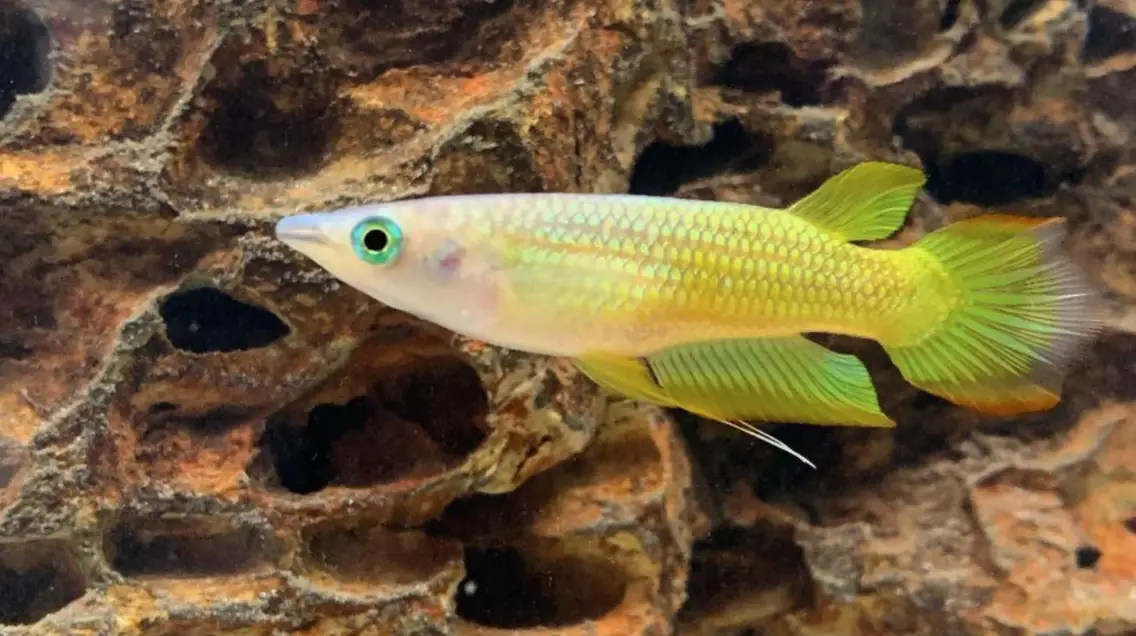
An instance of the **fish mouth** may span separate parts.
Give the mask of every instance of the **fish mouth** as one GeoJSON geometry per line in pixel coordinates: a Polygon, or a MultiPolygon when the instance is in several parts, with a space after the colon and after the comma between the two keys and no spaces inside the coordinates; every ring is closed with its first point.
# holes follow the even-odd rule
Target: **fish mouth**
{"type": "Polygon", "coordinates": [[[324,245],[328,243],[328,237],[323,230],[323,226],[318,216],[307,214],[302,214],[283,218],[276,223],[275,232],[277,239],[287,244],[294,245],[324,245]]]}

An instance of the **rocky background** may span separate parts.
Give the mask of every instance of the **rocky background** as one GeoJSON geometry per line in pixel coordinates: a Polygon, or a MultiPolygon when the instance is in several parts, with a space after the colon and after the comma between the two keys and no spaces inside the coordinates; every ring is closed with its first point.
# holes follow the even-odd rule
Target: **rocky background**
{"type": "Polygon", "coordinates": [[[652,634],[801,636],[827,634],[1136,635],[1136,1],[1115,0],[0,0],[0,634],[652,634]],[[868,359],[897,430],[873,431],[780,426],[773,431],[820,464],[818,472],[721,426],[602,397],[567,364],[467,343],[371,302],[272,240],[271,225],[280,214],[431,194],[543,190],[651,193],[787,204],[845,167],[869,158],[923,166],[930,180],[895,247],[947,222],[989,210],[1069,218],[1069,249],[1105,292],[1111,325],[1070,376],[1066,401],[1051,412],[1004,422],[977,417],[909,388],[872,345],[838,342],[868,359]]]}

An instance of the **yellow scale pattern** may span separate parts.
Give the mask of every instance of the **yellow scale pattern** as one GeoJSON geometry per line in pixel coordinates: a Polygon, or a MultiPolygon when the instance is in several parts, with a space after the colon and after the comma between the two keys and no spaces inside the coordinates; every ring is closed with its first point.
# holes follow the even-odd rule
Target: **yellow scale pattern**
{"type": "Polygon", "coordinates": [[[727,203],[674,199],[639,199],[617,195],[586,202],[545,195],[538,203],[519,196],[511,205],[484,210],[469,208],[466,223],[490,223],[508,263],[508,286],[526,320],[539,319],[563,326],[567,337],[584,329],[607,330],[614,349],[649,341],[656,347],[692,337],[756,337],[831,330],[874,336],[882,325],[895,324],[912,298],[913,274],[902,272],[893,261],[899,253],[865,249],[847,243],[789,213],[727,203]]]}

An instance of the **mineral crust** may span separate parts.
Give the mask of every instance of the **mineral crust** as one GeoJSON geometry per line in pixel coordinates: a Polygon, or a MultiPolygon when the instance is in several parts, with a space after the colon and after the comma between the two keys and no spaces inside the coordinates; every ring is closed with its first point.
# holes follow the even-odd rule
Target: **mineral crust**
{"type": "Polygon", "coordinates": [[[1130,0],[265,0],[0,0],[0,634],[237,634],[974,635],[1136,635],[1136,3],[1130,0]],[[519,191],[635,192],[785,205],[849,165],[868,158],[920,166],[930,179],[904,230],[880,246],[901,247],[942,224],[989,211],[1067,218],[1069,250],[1109,301],[1109,328],[1070,375],[1065,402],[1054,411],[1002,422],[970,414],[909,387],[873,344],[833,341],[867,360],[897,429],[882,431],[776,426],[772,431],[820,464],[816,472],[723,426],[603,396],[568,363],[468,342],[362,297],[271,238],[279,215],[433,194],[519,191]]]}

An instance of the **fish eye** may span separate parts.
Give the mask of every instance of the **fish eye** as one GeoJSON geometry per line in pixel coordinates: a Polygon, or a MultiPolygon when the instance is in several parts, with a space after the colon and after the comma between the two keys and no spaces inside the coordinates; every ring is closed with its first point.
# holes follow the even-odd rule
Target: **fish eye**
{"type": "Polygon", "coordinates": [[[372,217],[359,222],[352,231],[352,239],[355,252],[363,260],[374,265],[385,265],[391,263],[398,255],[401,247],[402,237],[401,230],[397,224],[389,218],[381,217],[372,217]]]}

